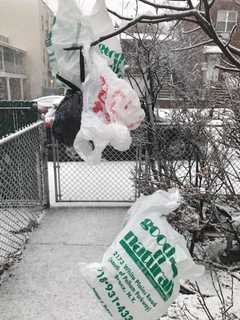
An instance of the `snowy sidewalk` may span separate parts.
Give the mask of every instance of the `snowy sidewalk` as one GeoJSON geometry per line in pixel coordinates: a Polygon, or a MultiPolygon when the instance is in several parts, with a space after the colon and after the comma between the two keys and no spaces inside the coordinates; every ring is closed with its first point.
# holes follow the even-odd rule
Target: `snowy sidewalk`
{"type": "Polygon", "coordinates": [[[39,227],[32,235],[24,253],[23,260],[11,269],[12,277],[2,284],[0,288],[0,320],[96,320],[107,320],[106,314],[99,308],[89,290],[85,284],[79,272],[78,262],[99,261],[106,248],[112,241],[120,229],[123,218],[127,208],[57,208],[49,211],[42,221],[39,227]]]}

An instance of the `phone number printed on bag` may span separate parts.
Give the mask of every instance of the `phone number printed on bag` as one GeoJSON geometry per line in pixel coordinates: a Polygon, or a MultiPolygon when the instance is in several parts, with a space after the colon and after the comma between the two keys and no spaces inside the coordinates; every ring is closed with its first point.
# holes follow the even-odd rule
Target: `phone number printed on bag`
{"type": "Polygon", "coordinates": [[[102,269],[97,270],[100,272],[98,276],[97,277],[98,281],[105,285],[105,289],[107,292],[108,297],[111,299],[111,303],[115,304],[116,308],[118,312],[124,320],[133,320],[134,318],[126,308],[125,306],[121,305],[120,300],[119,302],[119,297],[116,296],[116,292],[112,289],[114,289],[112,284],[110,283],[108,279],[105,275],[104,271],[102,271],[102,269]]]}

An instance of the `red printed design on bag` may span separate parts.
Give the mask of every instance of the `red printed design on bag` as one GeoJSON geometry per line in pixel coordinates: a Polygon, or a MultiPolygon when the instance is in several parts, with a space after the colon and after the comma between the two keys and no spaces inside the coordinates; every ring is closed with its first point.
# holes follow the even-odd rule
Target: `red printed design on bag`
{"type": "MultiPolygon", "coordinates": [[[[114,91],[114,92],[111,97],[111,101],[109,105],[110,109],[110,110],[112,114],[117,116],[117,111],[115,110],[116,104],[117,106],[121,105],[124,100],[126,100],[126,97],[122,91],[118,90],[114,91]]],[[[126,110],[128,109],[128,105],[125,105],[124,109],[126,110]]]]}
{"type": "Polygon", "coordinates": [[[131,124],[127,125],[128,129],[134,129],[134,128],[139,126],[141,123],[143,119],[141,117],[139,121],[138,119],[138,121],[134,123],[129,123],[131,124]]]}
{"type": "Polygon", "coordinates": [[[140,125],[143,119],[143,116],[139,116],[135,121],[130,122],[131,119],[129,117],[129,111],[131,114],[132,104],[133,104],[132,100],[127,97],[121,90],[116,90],[112,95],[109,104],[110,111],[111,115],[115,117],[114,121],[115,120],[116,120],[122,116],[120,115],[126,113],[123,119],[123,120],[128,129],[133,129],[140,125]]]}
{"type": "Polygon", "coordinates": [[[108,86],[107,86],[105,78],[102,76],[100,76],[101,84],[101,88],[97,95],[97,99],[94,103],[93,110],[95,113],[102,112],[104,111],[105,102],[107,94],[108,86]]]}
{"type": "Polygon", "coordinates": [[[106,112],[105,115],[105,119],[106,123],[110,123],[111,121],[111,120],[110,116],[108,112],[106,112]]]}

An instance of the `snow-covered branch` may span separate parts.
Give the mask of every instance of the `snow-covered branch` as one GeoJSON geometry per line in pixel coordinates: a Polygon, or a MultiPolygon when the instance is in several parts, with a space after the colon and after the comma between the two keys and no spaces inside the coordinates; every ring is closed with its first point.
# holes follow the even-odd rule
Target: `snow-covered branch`
{"type": "MultiPolygon", "coordinates": [[[[211,18],[210,10],[214,4],[215,0],[210,1],[206,0],[201,0],[199,5],[195,8],[192,0],[176,0],[181,5],[176,5],[176,1],[168,0],[168,4],[158,4],[149,0],[137,0],[142,3],[143,3],[151,8],[158,10],[160,9],[169,11],[159,14],[146,14],[140,15],[135,18],[124,16],[112,10],[108,10],[110,13],[118,18],[127,22],[123,26],[116,30],[97,39],[90,44],[94,46],[112,37],[114,37],[126,31],[126,30],[139,23],[156,24],[174,21],[182,21],[185,23],[197,24],[197,28],[185,32],[185,34],[189,34],[193,32],[201,30],[208,36],[209,40],[192,46],[188,48],[183,48],[178,50],[186,50],[200,46],[205,44],[214,43],[219,47],[227,60],[238,69],[240,69],[240,50],[231,44],[232,40],[232,36],[236,29],[236,25],[232,30],[230,34],[230,38],[227,43],[220,37],[216,31],[211,18]]],[[[82,45],[77,45],[69,48],[65,48],[65,50],[80,50],[82,45]]],[[[240,0],[235,0],[235,4],[240,4],[240,0]]]]}

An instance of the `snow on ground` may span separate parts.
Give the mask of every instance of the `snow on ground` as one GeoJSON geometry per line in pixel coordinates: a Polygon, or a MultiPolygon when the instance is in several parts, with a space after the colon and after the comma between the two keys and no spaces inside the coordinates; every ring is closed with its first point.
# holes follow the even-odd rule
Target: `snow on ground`
{"type": "MultiPolygon", "coordinates": [[[[225,176],[225,182],[234,190],[236,194],[240,194],[240,166],[239,157],[232,152],[231,156],[229,156],[229,161],[222,165],[226,173],[226,176],[228,176],[229,182],[225,176]]],[[[185,185],[189,181],[190,173],[191,171],[191,183],[195,181],[197,171],[196,168],[196,163],[191,163],[191,166],[188,161],[177,161],[174,166],[176,173],[176,175],[180,181],[185,181],[185,185]]],[[[218,168],[218,163],[214,169],[215,163],[214,162],[211,168],[213,178],[215,174],[214,184],[212,184],[212,189],[209,190],[215,192],[214,185],[216,190],[217,189],[220,194],[226,194],[226,187],[218,187],[222,185],[221,174],[221,167],[218,168]],[[221,176],[218,179],[217,176],[221,176]]],[[[203,175],[202,185],[203,191],[208,186],[209,181],[208,174],[206,180],[203,175]]]]}
{"type": "Polygon", "coordinates": [[[117,204],[129,206],[135,198],[135,191],[133,183],[131,171],[134,171],[135,162],[127,161],[103,161],[97,165],[90,165],[84,162],[59,162],[60,168],[59,167],[60,178],[60,188],[62,203],[56,202],[55,197],[54,175],[53,162],[48,162],[50,197],[50,204],[53,206],[65,205],[63,204],[78,206],[81,201],[84,205],[92,203],[92,205],[107,205],[112,201],[116,207],[117,204]]]}
{"type": "MultiPolygon", "coordinates": [[[[239,271],[235,273],[239,280],[235,279],[233,281],[233,291],[232,288],[232,283],[231,278],[227,272],[222,271],[218,272],[219,283],[216,279],[217,276],[213,275],[214,285],[209,271],[207,269],[203,276],[197,280],[200,291],[204,299],[204,302],[199,294],[191,294],[186,295],[180,294],[174,303],[170,307],[167,315],[161,318],[161,320],[179,319],[184,320],[218,320],[222,319],[231,320],[240,320],[240,301],[239,297],[240,287],[240,273],[239,271]],[[203,309],[201,303],[205,303],[213,318],[207,316],[203,309]],[[223,299],[225,306],[226,313],[222,315],[220,310],[223,305],[219,299],[223,299]],[[218,282],[221,286],[221,291],[219,287],[218,282]],[[216,290],[214,288],[215,284],[216,290]]],[[[192,285],[195,285],[194,281],[192,285]]]]}

